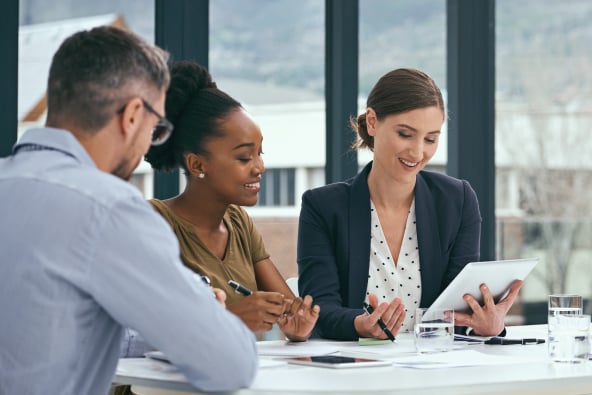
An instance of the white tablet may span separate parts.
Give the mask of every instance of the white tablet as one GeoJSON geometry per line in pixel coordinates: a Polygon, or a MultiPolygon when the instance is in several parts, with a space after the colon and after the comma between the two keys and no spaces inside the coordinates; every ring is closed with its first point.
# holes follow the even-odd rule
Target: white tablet
{"type": "Polygon", "coordinates": [[[377,366],[387,366],[392,365],[392,361],[353,357],[334,355],[323,355],[319,356],[305,356],[285,358],[285,359],[289,364],[293,364],[331,368],[339,369],[344,368],[372,367],[377,366]]]}
{"type": "Polygon", "coordinates": [[[458,312],[471,312],[470,308],[467,303],[463,298],[466,293],[470,294],[482,304],[483,300],[479,285],[485,283],[492,294],[496,303],[505,297],[513,281],[518,280],[523,280],[532,270],[538,262],[539,258],[528,258],[524,259],[489,261],[468,263],[440,295],[432,304],[428,309],[453,309],[458,312]]]}

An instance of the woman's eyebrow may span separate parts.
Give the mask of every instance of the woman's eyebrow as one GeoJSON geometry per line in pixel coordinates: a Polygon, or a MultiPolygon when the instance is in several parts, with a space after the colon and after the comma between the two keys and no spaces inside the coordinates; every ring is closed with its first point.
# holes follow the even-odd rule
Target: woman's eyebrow
{"type": "Polygon", "coordinates": [[[236,150],[245,147],[254,147],[255,144],[253,143],[242,143],[232,148],[232,150],[236,150]]]}
{"type": "MultiPolygon", "coordinates": [[[[414,132],[418,132],[419,131],[415,128],[409,125],[405,124],[397,124],[396,126],[405,128],[410,130],[414,132]]],[[[426,134],[439,134],[442,132],[439,130],[434,130],[436,131],[431,131],[426,134]]]]}
{"type": "Polygon", "coordinates": [[[409,125],[405,124],[398,124],[395,126],[400,127],[405,127],[403,128],[410,129],[412,131],[417,132],[417,129],[409,125]]]}

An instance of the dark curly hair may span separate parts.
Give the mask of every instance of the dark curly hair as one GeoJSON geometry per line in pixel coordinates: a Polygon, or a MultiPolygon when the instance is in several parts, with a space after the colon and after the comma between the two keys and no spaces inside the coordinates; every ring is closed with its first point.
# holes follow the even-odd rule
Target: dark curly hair
{"type": "Polygon", "coordinates": [[[223,136],[219,124],[228,114],[243,107],[240,103],[219,89],[206,68],[192,61],[180,61],[173,64],[170,71],[171,75],[171,82],[166,95],[165,108],[166,116],[174,125],[174,130],[168,141],[160,146],[152,146],[147,154],[146,159],[155,170],[173,170],[180,167],[188,173],[185,162],[185,154],[191,152],[206,155],[205,142],[210,138],[223,136]]]}

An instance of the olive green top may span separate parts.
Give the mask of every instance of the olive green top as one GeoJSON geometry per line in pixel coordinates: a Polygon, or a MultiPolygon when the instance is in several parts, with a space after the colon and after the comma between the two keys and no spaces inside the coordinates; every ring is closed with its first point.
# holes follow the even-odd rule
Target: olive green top
{"type": "Polygon", "coordinates": [[[212,282],[212,286],[223,289],[227,295],[226,303],[230,304],[243,297],[227,284],[228,280],[234,280],[253,291],[257,290],[257,286],[254,269],[254,264],[271,256],[266,250],[261,235],[255,227],[251,219],[244,209],[235,205],[230,205],[224,215],[223,220],[228,230],[229,237],[224,258],[221,260],[212,253],[200,239],[195,232],[191,223],[174,214],[165,203],[157,199],[153,199],[149,201],[171,226],[179,241],[182,260],[187,267],[199,274],[207,275],[212,282]]]}

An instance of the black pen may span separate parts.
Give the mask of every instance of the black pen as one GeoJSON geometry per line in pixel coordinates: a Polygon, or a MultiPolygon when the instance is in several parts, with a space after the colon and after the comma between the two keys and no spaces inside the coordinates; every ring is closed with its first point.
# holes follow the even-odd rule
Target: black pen
{"type": "MultiPolygon", "coordinates": [[[[377,322],[377,323],[388,338],[390,340],[393,342],[396,340],[395,337],[382,320],[380,317],[377,322]]],[[[364,311],[368,314],[372,314],[374,311],[372,307],[367,303],[364,302],[363,307],[364,311]]]]}
{"type": "Polygon", "coordinates": [[[506,338],[500,337],[493,337],[483,342],[484,344],[495,345],[522,345],[539,344],[546,343],[544,339],[531,338],[513,339],[506,338]]]}
{"type": "MultiPolygon", "coordinates": [[[[209,277],[205,275],[199,275],[199,276],[204,283],[210,288],[213,289],[212,284],[211,286],[211,281],[209,277]]],[[[212,293],[215,299],[217,299],[216,295],[214,292],[212,293]]]]}
{"type": "Polygon", "coordinates": [[[229,280],[228,283],[235,291],[242,294],[243,295],[248,296],[252,294],[252,291],[233,280],[229,280]]]}
{"type": "Polygon", "coordinates": [[[208,286],[211,287],[211,281],[209,277],[205,275],[200,275],[201,280],[208,286]]]}

